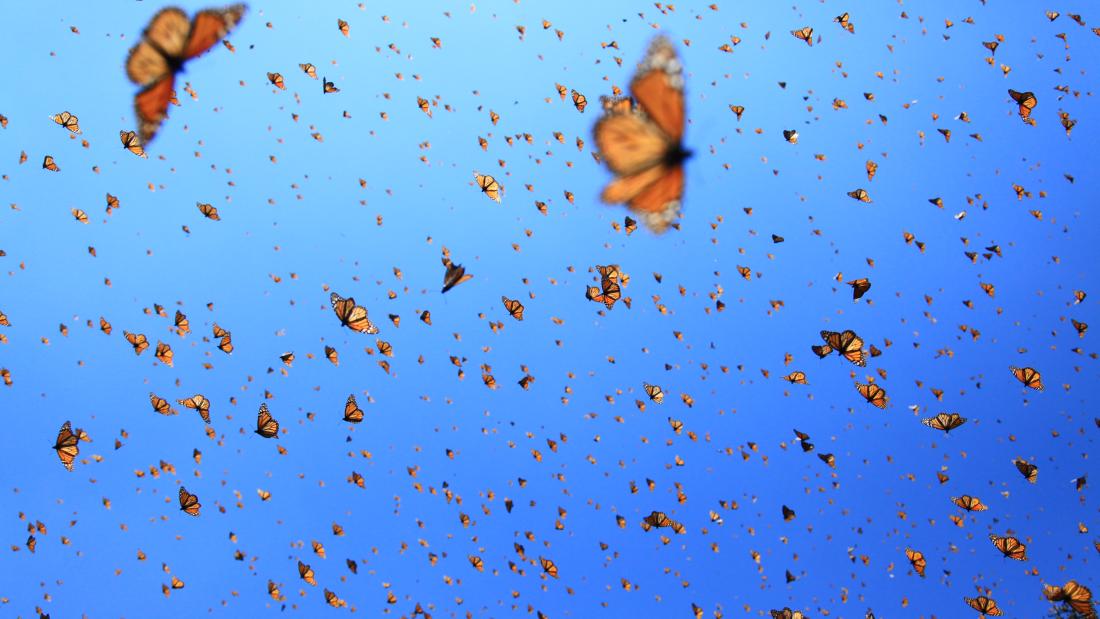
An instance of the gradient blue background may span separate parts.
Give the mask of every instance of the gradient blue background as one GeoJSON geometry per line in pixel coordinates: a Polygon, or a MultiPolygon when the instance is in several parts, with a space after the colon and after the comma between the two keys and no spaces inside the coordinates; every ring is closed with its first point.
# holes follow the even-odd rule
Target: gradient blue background
{"type": "Polygon", "coordinates": [[[159,5],[151,3],[11,3],[0,30],[4,69],[0,169],[0,215],[0,307],[11,319],[0,355],[15,384],[0,389],[1,616],[77,617],[278,616],[265,583],[281,582],[288,612],[323,617],[325,586],[366,616],[409,616],[418,601],[436,617],[614,617],[692,617],[691,604],[729,616],[757,616],[788,605],[815,617],[969,617],[962,598],[988,587],[1009,618],[1045,614],[1042,585],[1075,578],[1096,590],[1096,505],[1071,480],[1091,470],[1097,388],[1093,333],[1079,340],[1068,319],[1098,323],[1094,76],[1100,66],[1092,3],[1068,0],[1051,7],[993,0],[978,2],[749,3],[679,4],[667,15],[645,2],[401,3],[255,3],[231,37],[236,53],[218,46],[180,74],[179,99],[144,161],[120,149],[116,132],[134,127],[125,55],[159,5]],[[599,95],[623,87],[655,31],[671,35],[686,67],[690,149],[682,231],[615,233],[625,210],[598,204],[608,174],[590,156],[599,95]],[[367,307],[396,353],[388,376],[366,352],[377,340],[341,328],[329,309],[326,285],[367,307]],[[853,329],[886,352],[863,369],[809,352],[821,329],[853,329]],[[634,304],[603,314],[583,296],[594,264],[620,263],[634,304]],[[167,418],[150,411],[149,390],[171,400],[202,392],[213,401],[213,442],[192,410],[167,418]],[[50,445],[65,419],[91,434],[74,473],[64,471],[50,445]],[[123,329],[168,342],[176,351],[174,369],[130,352],[123,329]],[[637,525],[654,508],[684,522],[689,532],[665,545],[637,525]],[[882,412],[863,402],[851,385],[882,368],[892,407],[882,412]],[[264,392],[287,435],[270,442],[250,433],[264,392]],[[513,540],[558,563],[560,580],[544,580],[513,553],[513,540]],[[441,297],[443,245],[475,278],[441,297]],[[1004,561],[986,538],[1015,533],[1028,544],[1028,563],[1004,561]],[[948,438],[922,426],[918,418],[946,410],[971,419],[948,438]],[[975,494],[991,507],[956,528],[950,496],[975,494]],[[502,205],[488,201],[471,182],[474,169],[495,175],[507,188],[502,205]],[[180,340],[168,319],[142,313],[154,303],[189,314],[193,333],[180,340]],[[1020,123],[1007,88],[1036,92],[1035,128],[1020,123]],[[1025,393],[1008,365],[1041,369],[1047,391],[1025,393]],[[792,442],[792,427],[811,434],[818,453],[836,453],[835,472],[792,442]],[[65,109],[78,115],[89,150],[48,118],[65,109]],[[340,420],[346,395],[357,393],[367,419],[353,430],[340,420]],[[296,67],[310,61],[342,91],[328,96],[296,67]],[[205,340],[214,321],[233,332],[232,357],[205,340]],[[178,512],[180,482],[205,505],[197,520],[178,512]],[[31,555],[20,511],[50,527],[31,555]],[[664,387],[666,404],[635,408],[644,381],[664,387]],[[556,96],[556,81],[588,95],[584,115],[556,96]],[[1011,464],[1019,456],[1040,465],[1039,482],[1029,486],[1011,464]],[[1012,73],[987,65],[981,41],[1006,36],[996,56],[1012,73]],[[874,282],[857,304],[835,274],[874,282]],[[928,578],[910,574],[905,546],[925,552],[928,578]],[[962,254],[994,243],[1004,255],[973,264],[962,254]],[[506,317],[502,293],[527,305],[522,324],[506,317]],[[1083,13],[1088,27],[1042,15],[1045,8],[1083,13]],[[810,48],[787,33],[806,24],[823,38],[810,48]],[[187,587],[163,597],[164,563],[187,587]],[[297,559],[313,564],[319,587],[298,581],[297,559]],[[134,476],[163,460],[176,466],[176,475],[134,476]],[[223,221],[202,220],[195,201],[217,205],[223,221]],[[1080,121],[1069,140],[1057,119],[1061,109],[1080,121]],[[103,315],[115,326],[111,337],[83,324],[103,315]],[[481,363],[491,364],[499,390],[481,385],[481,363]],[[798,368],[811,386],[790,386],[779,377],[798,368]],[[865,186],[875,202],[859,204],[844,193],[865,186]],[[528,392],[517,387],[523,363],[536,378],[528,392]],[[104,193],[118,195],[122,208],[104,216],[104,193]],[[415,97],[441,98],[429,120],[415,97]],[[339,368],[322,359],[326,343],[340,351],[339,368]],[[287,91],[268,85],[266,71],[283,73],[287,91]],[[527,132],[536,140],[507,146],[503,136],[527,132]],[[927,244],[925,254],[902,241],[905,230],[927,244]],[[855,36],[831,21],[849,10],[855,36]],[[716,50],[733,35],[743,38],[731,55],[716,50]],[[365,490],[344,482],[354,469],[366,478],[365,490]],[[45,154],[55,156],[60,174],[39,168],[45,154]],[[863,173],[867,158],[880,163],[873,183],[863,173]],[[72,221],[73,206],[89,212],[89,226],[72,221]],[[311,539],[325,544],[327,560],[312,555],[311,539]],[[686,433],[673,435],[667,417],[683,420],[686,433]],[[783,142],[781,130],[800,131],[798,145],[783,142]],[[471,553],[484,558],[484,574],[468,565],[471,553]],[[285,377],[278,355],[297,354],[285,377]],[[350,21],[351,37],[338,34],[336,18],[350,21]],[[707,297],[721,286],[724,313],[707,297]],[[461,381],[448,356],[466,359],[461,381]],[[463,504],[444,501],[445,482],[463,504]],[[745,282],[738,264],[762,274],[745,282]],[[1018,202],[1013,182],[1034,194],[1018,202]],[[1093,295],[1072,306],[1074,288],[1093,295]],[[727,106],[746,106],[740,124],[727,106]],[[782,504],[798,513],[784,524],[782,504]]]}

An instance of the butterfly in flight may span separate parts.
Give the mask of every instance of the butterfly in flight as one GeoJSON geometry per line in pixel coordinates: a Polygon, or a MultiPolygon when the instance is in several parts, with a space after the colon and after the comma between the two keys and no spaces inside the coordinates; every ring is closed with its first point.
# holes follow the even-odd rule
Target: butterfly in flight
{"type": "Polygon", "coordinates": [[[684,83],[681,64],[671,43],[663,37],[658,37],[651,44],[630,85],[631,98],[602,98],[604,114],[594,127],[594,138],[601,156],[615,176],[602,193],[603,202],[611,204],[625,203],[654,232],[663,232],[678,217],[684,186],[683,162],[691,155],[681,144],[685,126],[684,83]]]}
{"type": "Polygon", "coordinates": [[[179,8],[171,7],[163,9],[152,18],[143,34],[142,40],[130,49],[125,71],[132,82],[142,87],[134,99],[135,112],[139,122],[139,132],[142,143],[148,143],[155,135],[167,113],[168,105],[174,97],[175,76],[187,61],[204,54],[228,34],[238,23],[246,11],[246,5],[240,4],[220,9],[201,10],[192,20],[179,8]]]}

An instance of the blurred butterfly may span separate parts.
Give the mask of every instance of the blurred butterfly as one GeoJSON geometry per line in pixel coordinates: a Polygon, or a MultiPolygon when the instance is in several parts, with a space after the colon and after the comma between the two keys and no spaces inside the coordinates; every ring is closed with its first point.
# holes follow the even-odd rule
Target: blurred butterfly
{"type": "Polygon", "coordinates": [[[619,99],[602,98],[604,115],[596,124],[593,131],[599,153],[615,176],[602,193],[603,202],[611,204],[625,203],[654,232],[663,232],[679,215],[684,185],[683,163],[690,154],[682,146],[685,118],[682,66],[671,43],[662,36],[652,42],[631,83],[631,98],[619,99]]]}
{"type": "Polygon", "coordinates": [[[232,342],[232,337],[230,332],[222,328],[215,322],[213,325],[213,334],[215,338],[220,338],[218,348],[227,354],[231,354],[234,349],[232,342]]]}
{"type": "Polygon", "coordinates": [[[196,205],[201,214],[207,218],[216,221],[220,221],[220,216],[217,208],[207,203],[202,203],[196,202],[196,205]]]}
{"type": "Polygon", "coordinates": [[[462,265],[454,264],[449,257],[444,256],[442,260],[445,267],[444,282],[442,293],[446,293],[454,287],[473,278],[473,275],[467,274],[465,269],[462,265]]]}
{"type": "Polygon", "coordinates": [[[660,386],[643,383],[643,387],[651,401],[660,404],[664,402],[664,393],[660,386]]]}
{"type": "Polygon", "coordinates": [[[313,64],[309,63],[301,63],[298,65],[302,71],[310,77],[317,80],[316,68],[313,64]]]}
{"type": "Polygon", "coordinates": [[[178,404],[197,411],[205,423],[210,424],[210,401],[201,394],[197,394],[190,398],[177,400],[178,404]]]}
{"type": "Polygon", "coordinates": [[[179,495],[180,510],[192,516],[199,516],[199,511],[201,507],[197,495],[189,493],[185,488],[181,486],[179,491],[179,495]]]}
{"type": "Polygon", "coordinates": [[[136,355],[141,355],[149,346],[148,338],[143,334],[134,334],[124,330],[124,337],[132,346],[136,355]]]}
{"type": "Polygon", "coordinates": [[[969,512],[980,511],[985,511],[989,508],[981,502],[979,498],[968,495],[963,495],[959,497],[951,497],[951,501],[957,506],[969,512]]]}
{"type": "Polygon", "coordinates": [[[852,287],[853,300],[858,300],[871,289],[872,286],[870,281],[866,278],[860,278],[845,282],[852,287]]]}
{"type": "Polygon", "coordinates": [[[1029,483],[1036,483],[1038,471],[1038,467],[1021,459],[1016,459],[1013,464],[1029,483]]]}
{"type": "Polygon", "coordinates": [[[150,392],[149,395],[151,406],[156,413],[168,416],[169,415],[175,415],[179,413],[173,409],[172,409],[168,401],[158,396],[154,393],[150,392]]]}
{"type": "Polygon", "coordinates": [[[587,105],[587,98],[581,93],[576,90],[572,90],[571,93],[573,103],[579,112],[583,113],[587,105]]]}
{"type": "Polygon", "coordinates": [[[1023,92],[1019,92],[1009,88],[1008,94],[1018,105],[1018,112],[1021,119],[1026,123],[1034,125],[1034,121],[1031,117],[1032,110],[1037,106],[1037,100],[1033,92],[1029,91],[1023,92]]]}
{"type": "Polygon", "coordinates": [[[323,86],[323,94],[331,94],[340,92],[340,89],[335,86],[334,82],[329,81],[324,77],[322,78],[323,86]]]}
{"type": "Polygon", "coordinates": [[[851,24],[849,20],[849,14],[850,13],[846,12],[841,15],[834,18],[834,22],[840,24],[840,26],[849,32],[854,34],[854,25],[851,24]]]}
{"type": "Polygon", "coordinates": [[[342,325],[354,331],[369,334],[376,334],[381,331],[368,319],[368,312],[364,307],[356,305],[353,297],[344,298],[334,292],[330,296],[330,302],[335,313],[342,325]]]}
{"type": "Polygon", "coordinates": [[[166,115],[169,103],[174,97],[175,76],[187,61],[205,53],[232,30],[244,15],[247,6],[240,4],[220,9],[201,10],[191,21],[181,9],[173,7],[163,9],[152,18],[144,32],[142,40],[130,50],[125,71],[132,82],[143,88],[134,99],[135,112],[139,122],[139,134],[144,144],[151,141],[166,115]]]}
{"type": "Polygon", "coordinates": [[[64,111],[51,117],[57,124],[75,134],[80,134],[82,133],[78,123],[78,117],[67,111],[64,111]]]}
{"type": "Polygon", "coordinates": [[[158,341],[154,354],[157,359],[172,368],[174,354],[171,348],[168,344],[158,341]]]}
{"type": "Polygon", "coordinates": [[[808,47],[813,45],[813,28],[808,26],[796,30],[792,30],[791,33],[794,37],[807,43],[808,47]]]}
{"type": "Polygon", "coordinates": [[[922,552],[914,550],[910,548],[906,548],[905,553],[907,558],[918,575],[923,578],[925,577],[925,570],[927,562],[922,552]]]}

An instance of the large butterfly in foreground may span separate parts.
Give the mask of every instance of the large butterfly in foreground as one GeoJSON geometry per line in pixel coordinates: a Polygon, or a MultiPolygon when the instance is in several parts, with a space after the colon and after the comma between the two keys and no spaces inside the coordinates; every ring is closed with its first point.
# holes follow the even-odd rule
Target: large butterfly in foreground
{"type": "Polygon", "coordinates": [[[657,37],[651,44],[630,85],[631,98],[602,98],[604,114],[594,127],[594,136],[600,155],[616,176],[603,191],[602,200],[610,204],[626,203],[653,232],[662,232],[678,218],[684,185],[683,161],[690,155],[683,147],[681,142],[685,128],[684,83],[681,64],[671,43],[665,37],[657,37]]]}
{"type": "Polygon", "coordinates": [[[203,54],[227,35],[241,19],[246,10],[246,5],[240,4],[220,9],[204,9],[191,20],[180,8],[172,7],[163,9],[154,16],[144,32],[142,40],[131,49],[126,64],[126,72],[131,81],[143,88],[134,99],[135,112],[139,122],[139,131],[142,142],[147,143],[153,138],[166,115],[168,106],[175,95],[174,88],[175,76],[187,61],[203,54]]]}

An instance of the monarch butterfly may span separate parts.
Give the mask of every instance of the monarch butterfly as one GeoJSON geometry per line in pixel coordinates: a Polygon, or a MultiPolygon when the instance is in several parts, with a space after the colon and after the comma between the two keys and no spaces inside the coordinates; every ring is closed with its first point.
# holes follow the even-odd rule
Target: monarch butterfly
{"type": "Polygon", "coordinates": [[[356,305],[353,297],[344,298],[334,292],[330,294],[330,302],[335,313],[342,325],[354,331],[369,334],[376,334],[381,331],[369,320],[367,311],[364,307],[356,305]]]}
{"type": "Polygon", "coordinates": [[[132,153],[142,158],[147,158],[147,156],[142,145],[142,143],[136,132],[120,130],[120,140],[124,149],[128,150],[132,153]]]}
{"type": "Polygon", "coordinates": [[[1023,561],[1027,560],[1026,553],[1026,546],[1016,538],[1011,536],[1002,537],[990,533],[989,539],[1000,552],[1006,557],[1014,560],[1023,561]]]}
{"type": "Polygon", "coordinates": [[[178,496],[180,505],[180,510],[191,516],[199,516],[201,505],[198,499],[197,495],[190,493],[181,485],[178,496]]]}
{"type": "Polygon", "coordinates": [[[847,195],[852,198],[865,203],[873,202],[869,195],[867,191],[861,188],[851,191],[847,192],[847,195]]]}
{"type": "Polygon", "coordinates": [[[270,83],[281,90],[285,90],[285,81],[283,77],[280,73],[276,72],[267,72],[267,76],[270,83]]]}
{"type": "Polygon", "coordinates": [[[343,420],[350,423],[359,423],[363,421],[364,413],[358,406],[354,394],[350,394],[346,401],[343,420]]]}
{"type": "Polygon", "coordinates": [[[332,94],[340,92],[340,89],[335,86],[334,82],[328,81],[326,77],[322,77],[323,87],[323,94],[332,94]]]}
{"type": "Polygon", "coordinates": [[[173,360],[174,354],[171,348],[168,344],[158,341],[154,354],[157,359],[169,367],[173,367],[173,360]]]}
{"type": "Polygon", "coordinates": [[[156,413],[168,416],[169,415],[175,415],[179,413],[171,408],[168,401],[158,396],[154,393],[150,391],[149,395],[151,406],[156,413]]]}
{"type": "Polygon", "coordinates": [[[504,189],[491,175],[482,175],[475,171],[474,173],[475,181],[483,193],[492,200],[500,204],[504,189]]]}
{"type": "Polygon", "coordinates": [[[417,103],[420,110],[423,111],[430,119],[432,116],[432,112],[430,108],[430,102],[426,99],[417,96],[417,103]]]}
{"type": "Polygon", "coordinates": [[[500,118],[499,114],[492,110],[490,110],[489,114],[491,122],[494,126],[497,125],[498,122],[500,118]]]}
{"type": "Polygon", "coordinates": [[[826,345],[811,345],[811,350],[820,358],[824,358],[831,354],[833,350],[830,346],[826,345]]]}
{"type": "Polygon", "coordinates": [[[972,608],[977,611],[983,616],[1003,616],[1003,611],[997,605],[994,600],[985,596],[980,596],[975,598],[964,597],[965,602],[972,608]]]}
{"type": "Polygon", "coordinates": [[[791,33],[794,37],[807,43],[807,45],[812,47],[813,43],[813,28],[808,26],[796,30],[792,30],[791,33]]]}
{"type": "Polygon", "coordinates": [[[468,560],[472,567],[474,567],[477,571],[482,572],[484,571],[484,564],[482,558],[476,555],[469,555],[468,560]]]}
{"type": "Polygon", "coordinates": [[[910,548],[906,548],[905,553],[907,558],[916,572],[921,578],[925,578],[925,570],[927,562],[922,552],[914,550],[910,548]]]}
{"type": "Polygon", "coordinates": [[[486,372],[482,374],[482,378],[484,385],[490,389],[494,390],[497,388],[497,384],[495,378],[492,374],[486,372]]]}
{"type": "Polygon", "coordinates": [[[1044,596],[1051,601],[1062,601],[1067,603],[1079,617],[1088,618],[1096,617],[1096,612],[1092,600],[1092,593],[1088,588],[1074,581],[1070,580],[1060,587],[1056,586],[1044,585],[1044,596]]]}
{"type": "Polygon", "coordinates": [[[737,105],[730,104],[729,109],[735,114],[738,121],[740,121],[743,114],[745,110],[745,106],[737,105]]]}
{"type": "Polygon", "coordinates": [[[785,505],[781,505],[781,509],[784,521],[788,522],[796,517],[796,514],[794,510],[785,505]]]}
{"type": "Polygon", "coordinates": [[[145,144],[152,140],[166,115],[169,103],[174,97],[175,76],[187,61],[205,53],[232,30],[244,15],[247,6],[240,4],[221,9],[209,9],[201,11],[190,21],[181,9],[173,7],[163,9],[152,18],[144,32],[142,40],[130,49],[125,71],[132,82],[143,88],[134,98],[135,112],[139,122],[139,135],[145,144]]]}
{"type": "Polygon", "coordinates": [[[653,511],[649,515],[644,518],[641,524],[643,530],[648,531],[653,528],[672,528],[675,533],[680,534],[685,533],[685,527],[680,523],[671,519],[663,512],[653,511]]]}
{"type": "Polygon", "coordinates": [[[782,134],[785,140],[789,143],[793,144],[797,144],[799,139],[799,133],[795,130],[783,130],[782,134]]]}
{"type": "Polygon", "coordinates": [[[220,216],[217,208],[207,203],[196,202],[196,205],[201,214],[207,218],[216,221],[220,221],[220,216]]]}
{"type": "Polygon", "coordinates": [[[266,403],[261,403],[258,413],[255,433],[264,438],[273,438],[277,437],[279,430],[279,425],[278,421],[274,419],[270,413],[266,403]]]}
{"type": "Polygon", "coordinates": [[[1080,322],[1074,319],[1071,319],[1071,323],[1077,332],[1079,337],[1083,339],[1088,329],[1088,324],[1086,323],[1080,322]]]}
{"type": "Polygon", "coordinates": [[[593,301],[602,303],[610,310],[621,297],[621,289],[618,283],[608,283],[601,289],[593,286],[587,287],[586,294],[586,298],[593,301]]]}
{"type": "Polygon", "coordinates": [[[840,24],[842,28],[846,30],[850,33],[854,34],[854,25],[851,24],[849,20],[850,19],[848,11],[841,15],[834,18],[834,22],[840,24]]]}
{"type": "Polygon", "coordinates": [[[185,587],[184,581],[173,575],[171,579],[171,589],[181,589],[185,587]]]}
{"type": "Polygon", "coordinates": [[[566,86],[555,82],[555,88],[558,93],[561,100],[564,101],[569,90],[566,86]]]}
{"type": "Polygon", "coordinates": [[[215,338],[220,338],[218,348],[227,354],[231,354],[234,349],[230,332],[222,328],[217,323],[213,323],[213,334],[215,338]]]}
{"type": "Polygon", "coordinates": [[[78,117],[67,111],[64,111],[51,117],[57,124],[75,134],[80,134],[82,133],[78,123],[78,117]]]}
{"type": "Polygon", "coordinates": [[[1037,465],[1032,464],[1020,459],[1015,459],[1014,464],[1017,469],[1029,483],[1036,483],[1037,479],[1038,469],[1037,465]]]}
{"type": "Polygon", "coordinates": [[[927,426],[936,430],[940,430],[948,433],[952,430],[964,424],[968,420],[957,413],[949,413],[941,412],[934,417],[922,419],[922,423],[927,426]]]}
{"type": "Polygon", "coordinates": [[[473,275],[467,274],[465,268],[461,265],[455,264],[447,257],[443,257],[443,264],[446,269],[444,276],[444,284],[441,293],[445,293],[454,287],[473,278],[473,275]]]}
{"type": "Polygon", "coordinates": [[[379,352],[383,355],[389,357],[393,357],[393,347],[391,343],[380,340],[377,340],[376,345],[379,352]]]}
{"type": "Polygon", "coordinates": [[[186,315],[177,309],[174,318],[174,323],[177,334],[181,336],[181,337],[190,332],[189,321],[186,315]]]}
{"type": "Polygon", "coordinates": [[[0,326],[10,326],[10,323],[8,318],[7,315],[0,311],[0,326]]]}
{"type": "Polygon", "coordinates": [[[338,28],[341,33],[346,37],[350,37],[350,30],[348,22],[342,19],[338,19],[338,28]]]}
{"type": "Polygon", "coordinates": [[[58,434],[53,448],[57,453],[60,460],[67,470],[71,472],[74,468],[73,463],[79,452],[78,442],[81,431],[78,429],[76,433],[72,431],[70,421],[66,421],[61,427],[58,434]]]}
{"type": "Polygon", "coordinates": [[[1030,118],[1033,109],[1037,106],[1037,99],[1032,91],[1019,92],[1009,88],[1008,94],[1018,106],[1018,112],[1021,119],[1027,123],[1032,124],[1035,122],[1030,118]]]}
{"type": "Polygon", "coordinates": [[[86,225],[90,222],[86,212],[81,209],[71,208],[71,213],[75,219],[81,223],[86,225]]]}
{"type": "Polygon", "coordinates": [[[501,299],[505,308],[513,318],[519,321],[523,321],[524,307],[520,301],[502,296],[501,299]]]}
{"type": "Polygon", "coordinates": [[[49,155],[46,155],[43,161],[42,168],[51,171],[55,172],[59,172],[60,168],[57,166],[53,157],[49,155]]]}
{"type": "Polygon", "coordinates": [[[888,406],[889,400],[884,389],[875,384],[865,384],[857,382],[855,385],[859,393],[865,398],[867,402],[881,409],[885,409],[888,406]]]}
{"type": "Polygon", "coordinates": [[[679,215],[684,185],[683,163],[690,154],[682,146],[685,118],[682,66],[671,43],[663,37],[657,37],[651,44],[645,57],[638,67],[630,87],[632,98],[602,99],[604,114],[594,127],[594,136],[600,155],[615,176],[602,192],[602,201],[611,204],[626,203],[631,211],[640,215],[643,222],[654,232],[663,232],[679,215]]]}
{"type": "Polygon", "coordinates": [[[118,198],[110,193],[106,193],[106,211],[109,216],[113,210],[120,207],[120,202],[118,198]]]}
{"type": "Polygon", "coordinates": [[[868,160],[865,164],[865,168],[869,182],[872,181],[877,172],[878,165],[875,161],[868,160]]]}
{"type": "MultiPolygon", "coordinates": [[[[852,363],[862,367],[866,365],[866,355],[862,349],[864,340],[853,331],[847,330],[840,333],[824,330],[819,333],[830,352],[834,350],[839,354],[852,363]]],[[[826,356],[814,350],[820,356],[826,356]]]]}
{"type": "Polygon", "coordinates": [[[335,366],[339,367],[339,358],[338,353],[335,349],[330,346],[325,346],[325,356],[327,360],[335,366]]]}
{"type": "Polygon", "coordinates": [[[583,113],[587,105],[587,98],[581,93],[576,90],[572,90],[571,95],[573,103],[579,112],[583,113]]]}
{"type": "Polygon", "coordinates": [[[830,453],[823,453],[818,455],[818,457],[831,468],[835,468],[835,455],[830,453]]]}
{"type": "Polygon", "coordinates": [[[632,234],[637,228],[637,221],[632,218],[628,216],[624,216],[624,228],[625,232],[628,236],[632,234]]]}
{"type": "Polygon", "coordinates": [[[968,495],[963,495],[960,497],[951,497],[951,501],[957,506],[969,512],[981,511],[985,511],[989,508],[981,502],[979,498],[968,495]]]}
{"type": "Polygon", "coordinates": [[[664,393],[660,386],[643,383],[644,389],[652,402],[659,404],[663,403],[664,397],[664,393]]]}
{"type": "Polygon", "coordinates": [[[316,581],[314,576],[314,572],[310,565],[306,564],[299,560],[298,563],[298,570],[300,579],[313,586],[316,586],[316,581]]]}
{"type": "Polygon", "coordinates": [[[324,591],[324,596],[326,601],[330,606],[338,608],[341,607],[346,606],[346,602],[338,597],[334,592],[330,591],[326,588],[324,591]]]}
{"type": "Polygon", "coordinates": [[[669,417],[667,420],[670,426],[677,435],[681,434],[684,426],[683,422],[679,420],[669,417]]]}
{"type": "Polygon", "coordinates": [[[872,285],[868,278],[860,278],[845,282],[852,287],[853,300],[858,300],[871,289],[872,285]]]}
{"type": "Polygon", "coordinates": [[[808,385],[805,372],[800,371],[795,371],[783,377],[784,379],[793,384],[797,384],[808,385]]]}
{"type": "Polygon", "coordinates": [[[782,610],[770,610],[770,612],[772,619],[805,619],[805,617],[801,611],[793,610],[785,606],[782,610]]]}
{"type": "Polygon", "coordinates": [[[124,337],[132,346],[136,355],[142,354],[149,346],[147,338],[144,334],[134,334],[124,330],[124,337]]]}
{"type": "Polygon", "coordinates": [[[210,401],[201,394],[196,394],[190,398],[177,400],[178,403],[190,409],[196,410],[205,423],[210,424],[210,401]]]}
{"type": "Polygon", "coordinates": [[[1017,380],[1018,380],[1026,387],[1040,391],[1043,391],[1044,387],[1041,380],[1041,374],[1033,368],[1029,367],[1020,368],[1016,367],[1010,367],[1011,371],[1017,380]]]}
{"type": "Polygon", "coordinates": [[[313,79],[317,79],[316,68],[313,64],[309,63],[299,63],[299,68],[306,74],[313,79]]]}
{"type": "Polygon", "coordinates": [[[558,569],[554,561],[539,556],[539,561],[540,565],[544,572],[546,574],[556,579],[559,577],[558,573],[558,569]]]}

